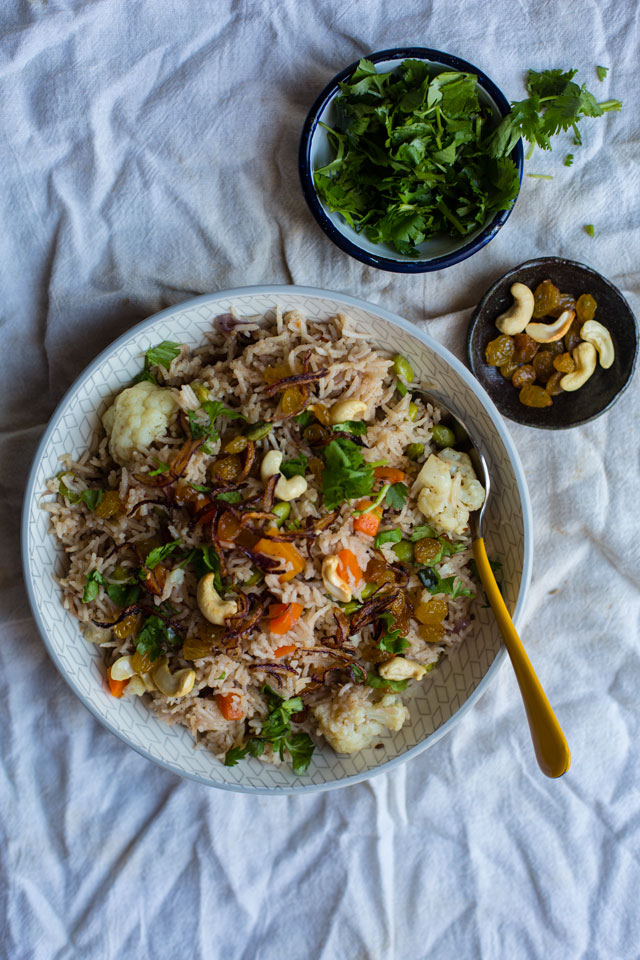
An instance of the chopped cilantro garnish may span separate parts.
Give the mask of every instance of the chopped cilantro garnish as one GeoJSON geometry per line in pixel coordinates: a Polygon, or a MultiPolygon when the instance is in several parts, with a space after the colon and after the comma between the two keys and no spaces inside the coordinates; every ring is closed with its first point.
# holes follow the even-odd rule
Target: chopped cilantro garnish
{"type": "Polygon", "coordinates": [[[58,475],[59,483],[59,493],[68,499],[71,504],[84,503],[93,513],[103,499],[104,491],[100,489],[86,489],[78,493],[78,492],[67,486],[64,480],[64,476],[70,476],[74,479],[73,474],[64,471],[58,475]]]}
{"type": "Polygon", "coordinates": [[[297,424],[303,429],[310,425],[316,419],[313,413],[309,410],[305,410],[294,417],[297,424]]]}
{"type": "Polygon", "coordinates": [[[374,689],[383,689],[392,692],[400,692],[406,690],[408,683],[408,679],[398,680],[392,680],[383,678],[377,673],[370,671],[367,678],[367,684],[374,689]]]}
{"type": "Polygon", "coordinates": [[[395,654],[399,653],[404,649],[409,646],[409,642],[405,638],[401,637],[399,629],[393,629],[394,620],[393,616],[390,612],[386,612],[380,615],[379,619],[383,624],[385,628],[377,640],[378,646],[380,650],[395,654]]]}
{"type": "Polygon", "coordinates": [[[427,538],[435,538],[436,532],[432,526],[428,525],[420,525],[414,529],[410,537],[412,542],[427,538]]]}
{"type": "Polygon", "coordinates": [[[135,382],[147,380],[153,383],[158,383],[151,370],[152,367],[160,365],[169,370],[172,362],[180,353],[181,349],[180,344],[170,341],[162,341],[162,342],[146,351],[145,356],[143,371],[135,378],[135,382]]]}
{"type": "Polygon", "coordinates": [[[172,553],[177,547],[181,545],[181,540],[179,539],[165,545],[153,549],[145,558],[144,565],[147,569],[152,570],[172,553]]]}
{"type": "Polygon", "coordinates": [[[107,584],[106,590],[110,599],[115,605],[123,608],[135,602],[139,598],[140,589],[138,585],[134,583],[116,584],[107,584]]]}
{"type": "Polygon", "coordinates": [[[405,504],[408,494],[408,490],[405,484],[401,482],[397,482],[392,484],[386,492],[385,501],[386,505],[392,509],[401,510],[405,504]]]}
{"type": "Polygon", "coordinates": [[[286,750],[290,753],[293,772],[299,775],[305,772],[308,767],[315,747],[308,734],[301,732],[293,734],[291,730],[291,716],[304,708],[300,696],[286,700],[266,684],[262,690],[269,700],[269,714],[262,724],[260,735],[252,737],[241,747],[230,748],[225,757],[225,765],[233,766],[248,755],[259,757],[264,751],[265,743],[270,743],[282,759],[286,750]]]}
{"type": "Polygon", "coordinates": [[[204,411],[207,420],[200,419],[195,411],[188,411],[188,417],[191,434],[194,439],[198,439],[206,437],[208,442],[212,442],[218,439],[219,434],[215,427],[215,422],[221,415],[231,420],[240,418],[245,420],[247,419],[243,414],[238,411],[229,409],[220,401],[214,401],[206,400],[201,405],[200,410],[204,411]]]}
{"type": "Polygon", "coordinates": [[[136,650],[141,656],[146,654],[153,661],[162,655],[167,649],[175,647],[179,641],[178,634],[159,617],[155,615],[150,615],[145,620],[136,641],[136,650]]]}
{"type": "Polygon", "coordinates": [[[398,543],[402,538],[403,534],[401,528],[395,528],[393,529],[386,530],[377,534],[375,538],[374,545],[377,549],[385,543],[398,543]]]}
{"type": "Polygon", "coordinates": [[[299,456],[285,461],[281,464],[279,472],[283,474],[285,478],[289,479],[292,477],[297,475],[304,476],[308,466],[308,459],[303,453],[299,456]]]}
{"type": "Polygon", "coordinates": [[[222,595],[225,591],[221,576],[221,568],[219,558],[213,546],[209,545],[196,549],[192,552],[197,574],[199,578],[210,572],[214,572],[214,586],[217,592],[222,595]]]}
{"type": "Polygon", "coordinates": [[[364,461],[360,448],[352,441],[346,438],[339,437],[330,441],[324,450],[326,468],[322,476],[323,492],[325,505],[330,510],[340,505],[343,501],[366,496],[371,493],[374,482],[373,467],[364,461]]]}
{"type": "Polygon", "coordinates": [[[565,156],[564,163],[565,166],[569,167],[573,164],[574,160],[574,155],[570,153],[565,156]]]}
{"type": "Polygon", "coordinates": [[[216,499],[224,502],[233,503],[239,503],[243,499],[241,491],[226,491],[216,495],[216,499]]]}
{"type": "Polygon", "coordinates": [[[205,485],[197,484],[189,481],[189,486],[197,492],[205,494],[211,492],[211,487],[205,485]]]}
{"type": "Polygon", "coordinates": [[[474,597],[475,596],[469,588],[463,588],[462,583],[457,575],[453,575],[445,578],[441,578],[437,571],[431,567],[422,567],[418,572],[418,576],[422,583],[431,594],[443,594],[450,595],[453,600],[460,596],[474,597]]]}
{"type": "Polygon", "coordinates": [[[605,80],[609,68],[602,66],[596,66],[596,70],[598,78],[601,82],[605,80]]]}
{"type": "Polygon", "coordinates": [[[588,224],[584,226],[584,228],[585,232],[591,237],[595,237],[595,229],[593,224],[588,224]]]}
{"type": "Polygon", "coordinates": [[[340,432],[347,433],[352,435],[361,436],[367,433],[368,425],[363,421],[355,421],[349,420],[333,425],[332,430],[339,433],[340,432]]]}
{"type": "Polygon", "coordinates": [[[82,598],[82,602],[86,604],[95,600],[99,592],[99,586],[105,583],[105,580],[102,574],[98,571],[94,569],[87,576],[82,598]]]}
{"type": "Polygon", "coordinates": [[[155,470],[149,471],[149,476],[156,476],[168,472],[170,469],[170,465],[156,458],[153,459],[157,466],[155,470]]]}

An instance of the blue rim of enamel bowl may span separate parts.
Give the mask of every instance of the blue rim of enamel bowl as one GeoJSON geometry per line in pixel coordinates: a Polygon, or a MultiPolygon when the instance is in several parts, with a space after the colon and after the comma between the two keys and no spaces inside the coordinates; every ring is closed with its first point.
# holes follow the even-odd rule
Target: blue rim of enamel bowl
{"type": "MultiPolygon", "coordinates": [[[[316,99],[308,114],[303,127],[299,148],[298,163],[299,175],[304,196],[312,214],[321,228],[338,247],[356,259],[370,266],[389,271],[407,274],[436,271],[453,265],[471,256],[491,241],[509,218],[517,200],[517,195],[510,209],[498,212],[488,225],[467,244],[449,254],[429,259],[410,261],[401,261],[368,252],[345,236],[335,225],[327,214],[316,192],[311,165],[311,148],[321,115],[327,105],[338,91],[338,84],[350,78],[359,63],[355,61],[336,75],[327,85],[316,99]]],[[[491,98],[504,118],[510,111],[510,105],[503,93],[489,77],[472,64],[458,57],[435,49],[418,47],[403,47],[372,53],[365,58],[375,63],[396,60],[419,59],[448,67],[457,71],[475,74],[481,87],[491,98]]],[[[524,155],[522,140],[519,140],[511,155],[518,170],[520,185],[523,177],[524,155]]]]}
{"type": "Polygon", "coordinates": [[[27,483],[21,517],[21,551],[25,586],[33,617],[50,656],[62,676],[82,703],[102,725],[139,754],[173,774],[228,792],[277,796],[302,793],[314,793],[354,784],[391,771],[441,740],[475,704],[495,678],[506,657],[506,650],[503,643],[478,685],[456,711],[436,730],[412,747],[376,766],[340,779],[319,784],[294,782],[289,786],[267,787],[219,782],[199,774],[184,770],[177,762],[154,755],[151,751],[133,743],[99,710],[67,671],[50,638],[46,615],[35,600],[34,579],[42,574],[36,558],[29,553],[29,532],[32,508],[41,491],[36,489],[37,470],[70,399],[94,372],[113,357],[133,337],[141,331],[151,331],[156,324],[197,305],[213,305],[217,302],[251,294],[272,295],[294,294],[331,300],[367,311],[410,334],[443,359],[467,385],[479,400],[497,432],[513,469],[522,511],[523,533],[523,564],[518,596],[512,618],[516,627],[521,623],[531,579],[533,556],[533,516],[525,474],[514,443],[501,415],[487,393],[462,362],[428,334],[397,314],[371,302],[339,292],[305,286],[268,284],[235,288],[192,298],[154,314],[130,328],[102,351],[85,369],[66,392],[51,417],[34,456],[27,483]]]}

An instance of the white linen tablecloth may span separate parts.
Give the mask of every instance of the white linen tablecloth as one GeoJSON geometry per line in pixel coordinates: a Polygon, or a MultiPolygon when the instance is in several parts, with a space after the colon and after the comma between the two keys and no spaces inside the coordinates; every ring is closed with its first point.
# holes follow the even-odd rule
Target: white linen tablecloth
{"type": "Polygon", "coordinates": [[[638,427],[637,381],[609,414],[584,427],[556,434],[510,426],[528,475],[535,519],[535,572],[522,636],[569,738],[574,766],[560,782],[547,781],[536,768],[517,688],[509,666],[451,734],[401,769],[344,790],[299,797],[236,797],[181,780],[141,758],[101,727],[76,699],[49,660],[29,612],[21,579],[18,518],[30,458],[56,402],[93,356],[137,320],[198,293],[262,282],[301,283],[354,293],[405,315],[462,355],[466,322],[481,293],[503,271],[532,256],[555,254],[587,262],[610,278],[640,309],[638,152],[640,68],[637,6],[633,0],[556,3],[546,0],[355,2],[292,0],[6,0],[0,7],[0,308],[4,373],[0,380],[1,517],[0,656],[0,955],[8,960],[216,958],[258,960],[476,960],[629,960],[640,956],[639,632],[638,427]],[[526,179],[506,229],[478,255],[446,271],[409,277],[375,271],[342,254],[316,226],[297,187],[296,150],[305,111],[334,72],[368,52],[409,43],[457,53],[486,71],[511,99],[521,99],[526,68],[579,67],[579,78],[600,96],[624,99],[623,112],[583,123],[584,146],[560,143],[550,155],[536,150],[526,169],[554,180],[526,179]],[[597,81],[595,64],[610,67],[606,82],[597,81]]]}

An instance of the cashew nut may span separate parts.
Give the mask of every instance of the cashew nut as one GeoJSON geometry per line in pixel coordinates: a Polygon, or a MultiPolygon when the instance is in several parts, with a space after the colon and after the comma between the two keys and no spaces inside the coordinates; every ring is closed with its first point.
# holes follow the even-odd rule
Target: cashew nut
{"type": "Polygon", "coordinates": [[[367,406],[365,402],[352,398],[348,398],[337,402],[332,405],[329,411],[329,416],[331,425],[335,425],[347,421],[361,419],[366,412],[367,406]]]}
{"type": "MultiPolygon", "coordinates": [[[[304,477],[297,475],[287,479],[281,475],[275,487],[275,495],[278,499],[289,502],[298,498],[306,492],[308,484],[304,477]]],[[[283,455],[280,451],[275,450],[271,450],[264,457],[261,464],[261,477],[264,483],[271,477],[279,473],[283,455]]]]}
{"type": "Polygon", "coordinates": [[[420,680],[425,675],[427,671],[425,667],[417,662],[403,657],[393,657],[392,659],[380,665],[378,669],[379,675],[385,679],[392,680],[401,680],[413,678],[420,680]]]}
{"type": "Polygon", "coordinates": [[[94,644],[102,644],[112,639],[111,628],[102,628],[90,623],[84,628],[84,637],[87,642],[94,644]]]}
{"type": "Polygon", "coordinates": [[[151,670],[153,679],[159,691],[166,696],[173,698],[183,697],[189,694],[193,688],[195,683],[196,675],[195,671],[190,668],[181,669],[172,674],[168,666],[167,658],[163,656],[151,670]]]}
{"type": "Polygon", "coordinates": [[[131,658],[127,655],[119,657],[110,668],[110,674],[113,680],[120,681],[128,680],[136,675],[136,672],[131,663],[131,658]]]}
{"type": "Polygon", "coordinates": [[[339,558],[333,554],[324,558],[322,565],[322,580],[327,593],[339,602],[347,603],[351,601],[353,594],[350,584],[339,576],[338,572],[339,558]]]}
{"type": "Polygon", "coordinates": [[[541,343],[547,343],[557,341],[568,332],[575,316],[575,312],[571,310],[565,310],[560,315],[553,323],[529,323],[526,328],[526,333],[535,341],[541,343]]]}
{"type": "Polygon", "coordinates": [[[513,335],[523,332],[532,317],[534,309],[534,295],[528,286],[519,282],[513,284],[510,289],[514,302],[511,307],[497,318],[496,323],[497,328],[504,334],[513,335]]]}
{"type": "Polygon", "coordinates": [[[225,619],[234,616],[237,612],[238,607],[236,601],[223,601],[214,586],[215,573],[211,572],[203,576],[198,583],[197,590],[197,602],[201,612],[207,621],[215,625],[225,626],[225,619]]]}
{"type": "Polygon", "coordinates": [[[577,345],[572,351],[572,355],[576,368],[574,372],[565,374],[560,381],[561,388],[566,391],[574,391],[580,388],[591,376],[595,370],[597,357],[596,350],[592,343],[586,341],[577,345]]]}
{"type": "Polygon", "coordinates": [[[134,675],[129,681],[124,690],[125,696],[141,696],[147,692],[143,678],[138,675],[134,675]]]}
{"type": "Polygon", "coordinates": [[[607,328],[595,320],[588,320],[582,326],[580,332],[582,339],[592,344],[596,349],[599,355],[600,365],[607,370],[613,363],[615,356],[615,352],[611,336],[607,328]]]}

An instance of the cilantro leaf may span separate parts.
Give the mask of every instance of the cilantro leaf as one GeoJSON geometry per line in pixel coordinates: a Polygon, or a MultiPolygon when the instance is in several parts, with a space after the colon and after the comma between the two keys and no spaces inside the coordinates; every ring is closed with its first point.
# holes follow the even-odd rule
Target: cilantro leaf
{"type": "Polygon", "coordinates": [[[405,504],[408,494],[408,490],[405,484],[400,482],[391,485],[386,494],[385,501],[386,505],[391,508],[397,510],[401,510],[405,504]]]}
{"type": "Polygon", "coordinates": [[[361,436],[367,433],[368,425],[363,421],[355,421],[351,420],[336,424],[331,427],[334,432],[342,432],[357,436],[361,436]]]}
{"type": "Polygon", "coordinates": [[[308,466],[308,458],[303,454],[302,454],[296,458],[292,458],[281,463],[280,470],[279,472],[283,474],[285,478],[289,479],[292,477],[297,475],[304,476],[308,466]]]}
{"type": "Polygon", "coordinates": [[[596,66],[596,71],[598,78],[601,82],[605,80],[609,68],[602,66],[596,66]]]}
{"type": "Polygon", "coordinates": [[[218,440],[219,434],[215,427],[215,422],[221,415],[231,420],[240,418],[246,420],[246,416],[238,411],[227,408],[221,401],[206,400],[202,403],[200,409],[206,414],[206,420],[200,419],[196,411],[188,411],[189,428],[194,439],[205,437],[211,442],[218,440]]]}
{"type": "Polygon", "coordinates": [[[316,419],[313,413],[309,410],[304,410],[303,412],[295,416],[295,420],[298,425],[303,429],[310,425],[316,419]]]}
{"type": "Polygon", "coordinates": [[[367,678],[367,684],[374,689],[383,689],[392,692],[400,692],[406,690],[408,683],[408,679],[400,680],[391,680],[383,678],[377,673],[370,671],[367,678]]]}
{"type": "Polygon", "coordinates": [[[385,627],[377,640],[379,649],[396,655],[409,646],[409,642],[404,638],[400,636],[400,630],[393,628],[394,621],[393,616],[390,612],[386,612],[380,615],[379,619],[385,627]]]}
{"type": "Polygon", "coordinates": [[[175,647],[179,642],[179,637],[173,628],[169,626],[159,617],[154,614],[146,618],[136,640],[136,650],[141,656],[145,654],[153,661],[159,658],[167,649],[175,647]]]}
{"type": "Polygon", "coordinates": [[[163,341],[154,347],[149,348],[145,353],[145,357],[143,371],[136,377],[134,382],[138,382],[146,380],[157,384],[157,380],[151,371],[151,367],[161,365],[168,371],[174,359],[180,354],[181,350],[180,344],[170,341],[163,341]]]}
{"type": "Polygon", "coordinates": [[[242,501],[243,497],[241,491],[226,491],[216,495],[216,499],[224,502],[233,503],[238,503],[242,501]]]}
{"type": "Polygon", "coordinates": [[[403,534],[401,528],[395,528],[393,529],[386,530],[377,534],[375,538],[374,545],[377,549],[385,543],[398,543],[402,538],[403,534]]]}
{"type": "Polygon", "coordinates": [[[211,492],[211,487],[204,485],[194,483],[189,481],[189,486],[197,492],[205,494],[211,492]]]}
{"type": "Polygon", "coordinates": [[[144,566],[151,570],[155,569],[158,565],[172,553],[177,547],[181,545],[182,540],[178,539],[165,545],[153,549],[146,557],[144,562],[144,566]]]}
{"type": "Polygon", "coordinates": [[[422,567],[418,572],[418,576],[422,583],[431,594],[443,594],[450,595],[453,600],[460,596],[474,597],[475,596],[469,588],[463,588],[462,583],[457,575],[453,575],[445,578],[441,578],[438,572],[431,567],[422,567]]]}
{"type": "Polygon", "coordinates": [[[410,536],[410,541],[415,542],[427,538],[433,538],[437,535],[435,529],[429,525],[420,525],[414,529],[410,536]]]}
{"type": "Polygon", "coordinates": [[[171,469],[169,464],[158,459],[154,457],[154,461],[157,465],[156,469],[148,472],[150,477],[159,475],[167,472],[171,469]]]}
{"type": "Polygon", "coordinates": [[[315,747],[311,738],[306,732],[300,732],[286,737],[284,741],[284,746],[291,756],[292,769],[295,775],[301,775],[308,769],[315,747]]]}
{"type": "Polygon", "coordinates": [[[193,552],[193,558],[195,565],[197,574],[199,579],[207,573],[214,572],[214,586],[217,592],[222,595],[226,592],[222,582],[220,561],[215,549],[211,544],[200,548],[196,548],[193,552]]]}
{"type": "Polygon", "coordinates": [[[591,237],[595,237],[595,229],[593,224],[588,224],[584,226],[584,228],[585,232],[591,237]]]}
{"type": "Polygon", "coordinates": [[[326,469],[322,476],[323,494],[326,507],[330,510],[340,505],[343,501],[366,496],[371,493],[374,482],[373,467],[364,461],[360,448],[349,439],[340,437],[332,440],[324,449],[326,469]]]}
{"type": "Polygon", "coordinates": [[[574,155],[570,153],[568,154],[567,154],[564,160],[564,165],[568,167],[572,165],[574,161],[574,155]]]}
{"type": "Polygon", "coordinates": [[[125,583],[123,584],[108,584],[106,588],[109,599],[117,606],[123,608],[133,603],[138,599],[140,592],[140,587],[134,583],[125,583]]]}
{"type": "Polygon", "coordinates": [[[66,484],[64,477],[69,476],[73,479],[77,479],[68,471],[64,471],[58,474],[59,484],[59,494],[69,500],[70,504],[84,503],[93,513],[103,499],[104,491],[100,489],[86,489],[80,492],[75,491],[66,484]]]}
{"type": "Polygon", "coordinates": [[[105,580],[102,574],[98,571],[94,569],[87,576],[82,598],[82,603],[86,604],[95,600],[99,592],[99,586],[105,583],[105,580]]]}

